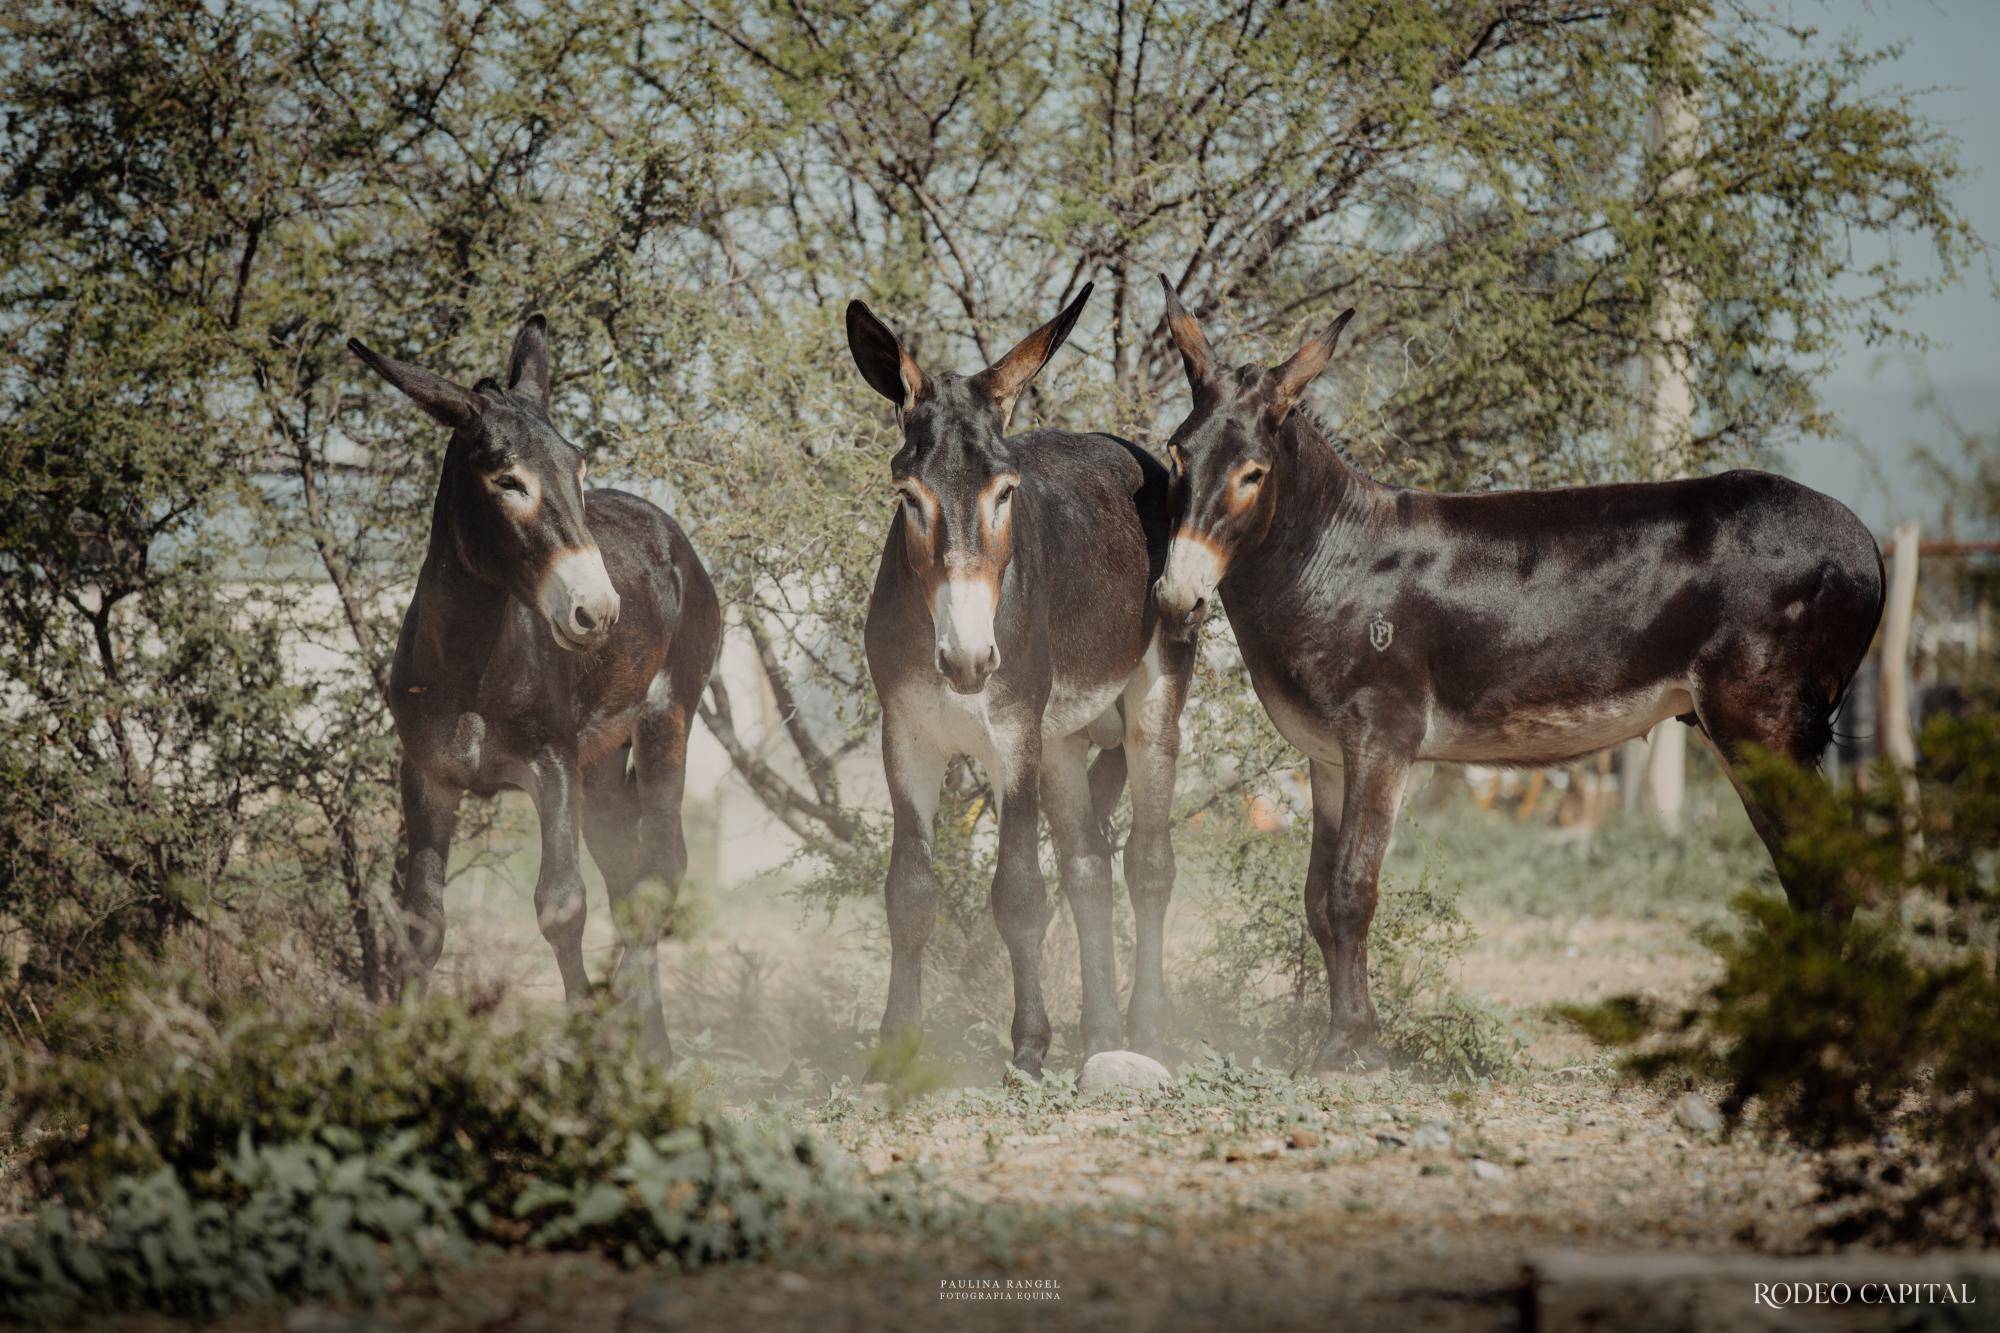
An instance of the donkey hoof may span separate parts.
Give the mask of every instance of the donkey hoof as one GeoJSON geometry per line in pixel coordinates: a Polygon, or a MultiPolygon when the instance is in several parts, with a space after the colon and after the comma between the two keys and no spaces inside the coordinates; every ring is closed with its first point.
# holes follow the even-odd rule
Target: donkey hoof
{"type": "Polygon", "coordinates": [[[1352,1073],[1380,1071],[1390,1064],[1388,1055],[1372,1037],[1356,1037],[1337,1035],[1328,1039],[1321,1047],[1313,1062],[1313,1071],[1321,1073],[1352,1073]]]}
{"type": "Polygon", "coordinates": [[[1008,1080],[1023,1080],[1030,1083],[1041,1083],[1043,1076],[1043,1058],[1037,1053],[1019,1053],[1014,1056],[1005,1072],[1008,1080]]]}

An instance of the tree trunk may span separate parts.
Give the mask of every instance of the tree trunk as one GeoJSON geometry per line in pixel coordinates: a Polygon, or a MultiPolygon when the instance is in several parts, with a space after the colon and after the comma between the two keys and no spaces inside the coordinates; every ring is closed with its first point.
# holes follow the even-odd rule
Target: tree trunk
{"type": "MultiPolygon", "coordinates": [[[[1671,478],[1684,473],[1694,407],[1690,352],[1700,294],[1668,257],[1662,257],[1644,368],[1644,442],[1655,478],[1671,478]]],[[[1694,172],[1689,163],[1695,155],[1700,124],[1695,102],[1678,77],[1679,65],[1698,66],[1705,35],[1701,23],[1690,15],[1676,17],[1672,37],[1676,49],[1665,79],[1657,75],[1649,127],[1650,149],[1673,167],[1660,188],[1659,207],[1665,211],[1694,186],[1694,172]]],[[[1679,830],[1685,786],[1686,727],[1671,719],[1654,728],[1647,768],[1647,804],[1666,829],[1679,830]]]]}

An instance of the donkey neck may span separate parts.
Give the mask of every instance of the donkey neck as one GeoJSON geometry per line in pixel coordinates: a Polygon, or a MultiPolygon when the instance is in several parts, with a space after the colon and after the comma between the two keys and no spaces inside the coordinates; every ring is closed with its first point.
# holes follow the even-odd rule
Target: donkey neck
{"type": "Polygon", "coordinates": [[[1272,521],[1256,547],[1245,553],[1250,559],[1232,562],[1232,572],[1255,569],[1259,584],[1275,579],[1284,584],[1309,581],[1353,559],[1368,546],[1378,518],[1393,508],[1395,491],[1355,468],[1326,437],[1320,425],[1303,411],[1293,413],[1281,429],[1281,462],[1275,479],[1280,488],[1272,521]]]}
{"type": "Polygon", "coordinates": [[[434,502],[428,545],[411,607],[411,676],[420,684],[477,679],[482,673],[511,613],[509,590],[477,574],[468,566],[453,512],[461,495],[458,450],[455,444],[448,454],[434,502]]]}

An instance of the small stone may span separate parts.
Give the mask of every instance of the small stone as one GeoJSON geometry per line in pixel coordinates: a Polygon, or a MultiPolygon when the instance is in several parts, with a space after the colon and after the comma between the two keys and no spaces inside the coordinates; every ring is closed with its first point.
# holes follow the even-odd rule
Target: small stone
{"type": "Polygon", "coordinates": [[[1449,1152],[1452,1147],[1452,1138],[1449,1128],[1438,1122],[1432,1121],[1424,1124],[1415,1131],[1410,1144],[1417,1152],[1449,1152]]]}
{"type": "Polygon", "coordinates": [[[791,1271],[784,1271],[776,1274],[776,1282],[779,1287],[787,1291],[797,1293],[807,1291],[810,1287],[810,1282],[804,1275],[791,1271]]]}
{"type": "Polygon", "coordinates": [[[1143,1182],[1135,1178],[1127,1176],[1115,1176],[1105,1178],[1099,1182],[1099,1190],[1104,1194],[1116,1197],[1135,1199],[1142,1199],[1147,1196],[1148,1190],[1143,1182]]]}
{"type": "Polygon", "coordinates": [[[1301,1127],[1292,1129],[1287,1140],[1289,1148],[1296,1150],[1305,1150],[1318,1147],[1321,1142],[1321,1136],[1317,1131],[1309,1128],[1301,1127]]]}
{"type": "Polygon", "coordinates": [[[1706,1099],[1694,1092],[1685,1092],[1674,1102],[1672,1114],[1674,1119],[1684,1127],[1697,1135],[1709,1136],[1719,1133],[1723,1126],[1721,1115],[1706,1099]]]}
{"type": "Polygon", "coordinates": [[[670,1326],[682,1304],[673,1288],[669,1286],[655,1286],[642,1291],[627,1303],[620,1318],[619,1328],[637,1333],[652,1329],[662,1329],[670,1326]]]}
{"type": "Polygon", "coordinates": [[[286,1333],[390,1333],[393,1326],[364,1313],[335,1311],[317,1306],[304,1306],[293,1310],[286,1316],[282,1326],[286,1333]]]}
{"type": "Polygon", "coordinates": [[[1256,1156],[1266,1159],[1273,1159],[1282,1155],[1285,1149],[1284,1143],[1274,1137],[1258,1141],[1254,1151],[1256,1156]]]}
{"type": "Polygon", "coordinates": [[[1079,1079],[1079,1091],[1088,1095],[1115,1089],[1155,1090],[1172,1083],[1172,1074],[1164,1065],[1150,1057],[1131,1051],[1105,1051],[1092,1056],[1085,1064],[1079,1079]]]}
{"type": "Polygon", "coordinates": [[[1505,1180],[1507,1174],[1504,1168],[1494,1162],[1481,1158],[1472,1159],[1471,1168],[1474,1176],[1483,1181],[1494,1182],[1505,1180]]]}

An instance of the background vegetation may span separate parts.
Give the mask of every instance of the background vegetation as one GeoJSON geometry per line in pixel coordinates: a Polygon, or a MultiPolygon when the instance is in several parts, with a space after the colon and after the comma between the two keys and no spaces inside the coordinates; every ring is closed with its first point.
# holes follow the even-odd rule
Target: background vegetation
{"type": "MultiPolygon", "coordinates": [[[[835,314],[863,294],[935,365],[975,366],[1091,279],[1103,292],[1028,415],[1146,434],[1180,405],[1149,276],[1165,269],[1237,356],[1279,356],[1305,323],[1348,301],[1364,312],[1326,400],[1360,457],[1386,477],[1450,485],[1569,481],[1631,472],[1633,362],[1659,334],[1649,316],[1663,274],[1694,283],[1704,311],[1684,356],[1705,407],[1686,464],[1736,458],[1819,424],[1810,376],[1840,330],[1891,338],[1913,282],[1893,262],[1855,273],[1846,241],[1857,230],[1908,236],[1938,251],[1947,277],[1978,245],[1949,202],[1951,147],[1901,99],[1862,92],[1859,78],[1891,52],[1811,53],[1783,22],[1754,8],[1718,11],[1696,65],[1666,37],[1683,5],[1134,5],[1072,13],[1034,4],[894,5],[211,2],[97,6],[38,0],[0,17],[4,476],[0,476],[0,657],[6,664],[0,912],[11,942],[0,998],[17,1037],[104,961],[192,929],[246,968],[301,976],[310,963],[380,994],[384,890],[393,871],[392,744],[378,695],[439,442],[341,350],[348,334],[469,378],[491,370],[508,327],[532,308],[552,313],[559,341],[556,417],[606,476],[650,488],[686,520],[779,699],[796,703],[785,754],[751,749],[718,687],[702,715],[771,811],[873,890],[880,818],[841,792],[836,760],[868,745],[875,707],[852,650],[879,537],[888,422],[846,363],[835,314]],[[1696,160],[1674,165],[1646,149],[1645,108],[1661,86],[1685,87],[1704,117],[1696,160]],[[1661,193],[1670,166],[1692,167],[1692,187],[1661,193]]],[[[1235,799],[1278,755],[1223,647],[1196,714],[1191,806],[1235,799]]]]}
{"type": "MultiPolygon", "coordinates": [[[[841,761],[872,746],[876,709],[854,648],[882,533],[891,422],[848,363],[838,311],[862,295],[934,366],[973,369],[1093,280],[1101,293],[1021,417],[1157,437],[1184,407],[1151,276],[1165,270],[1229,355],[1274,360],[1330,308],[1362,310],[1320,404],[1361,462],[1386,479],[1459,488],[1640,475],[1636,363],[1661,351],[1690,371],[1701,415],[1671,464],[1699,471],[1823,429],[1813,378],[1839,336],[1918,341],[1899,321],[1919,282],[1893,259],[1857,269],[1849,240],[1877,232],[1936,253],[1942,283],[1982,251],[1949,197],[1958,169],[1949,138],[1866,78],[1895,53],[1809,45],[1783,9],[1660,3],[982,3],[180,0],[150,5],[23,0],[0,15],[0,1015],[13,1066],[8,1110],[38,1186],[64,1200],[0,1265],[33,1265],[58,1303],[93,1282],[197,1311],[300,1286],[314,1270],[374,1281],[351,1233],[443,1254],[468,1237],[691,1257],[756,1250],[760,1189],[813,1199],[811,1149],[743,1150],[656,1075],[600,1068],[561,1032],[492,1030],[454,1010],[384,1015],[395,854],[394,744],[380,695],[442,442],[343,351],[348,335],[468,380],[492,371],[515,321],[543,309],[556,327],[555,419],[603,478],[653,494],[688,526],[787,724],[777,749],[751,745],[720,682],[701,714],[748,788],[805,844],[807,898],[829,908],[880,891],[884,814],[842,787],[841,761]],[[1688,159],[1650,148],[1646,112],[1665,89],[1690,98],[1701,127],[1688,159]],[[1700,296],[1685,344],[1654,316],[1669,284],[1700,296]],[[297,1244],[236,1265],[253,1232],[297,1244]],[[1697,60],[1671,34],[1691,16],[1708,32],[1697,60]],[[193,1247],[171,1272],[153,1258],[164,1235],[193,1247]],[[467,1145],[437,1127],[479,1105],[467,1145]]],[[[1182,857],[1221,930],[1183,979],[1216,1040],[1283,1059],[1307,1037],[1317,965],[1296,914],[1302,838],[1241,831],[1253,795],[1284,803],[1292,766],[1219,632],[1188,716],[1182,857]]],[[[1456,994],[1448,966],[1465,943],[1450,826],[1397,859],[1376,962],[1392,1036],[1413,1060],[1459,1075],[1505,1067],[1514,1041],[1496,1015],[1456,994]]],[[[1943,925],[1872,954],[1979,1010],[1992,971],[1985,771],[1938,736],[1952,812],[1931,839],[1943,925]]],[[[976,1046],[999,981],[982,886],[991,808],[975,772],[959,771],[947,806],[938,1024],[976,1046]]],[[[1685,1036],[1688,1061],[1741,1078],[1760,950],[1799,927],[1765,917],[1685,1036]]],[[[1740,852],[1612,837],[1575,876],[1582,890],[1740,852]]],[[[1537,844],[1477,886],[1491,901],[1568,853],[1537,844]]],[[[1940,1143],[1992,1118],[1984,1095],[1934,1107],[1940,1143]]],[[[1885,909],[1911,881],[1869,859],[1852,891],[1885,909]]],[[[1955,1019],[1929,1048],[1963,1061],[1986,1052],[1955,1019]]],[[[820,1003],[810,1018],[829,1051],[857,1038],[820,1003]]],[[[1873,818],[1837,805],[1819,828],[1873,818]]]]}

